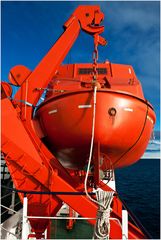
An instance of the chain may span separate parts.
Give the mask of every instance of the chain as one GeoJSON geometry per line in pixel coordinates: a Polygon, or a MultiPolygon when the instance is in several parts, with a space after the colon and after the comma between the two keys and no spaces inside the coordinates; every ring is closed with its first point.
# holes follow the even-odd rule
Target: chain
{"type": "Polygon", "coordinates": [[[97,72],[97,67],[98,53],[98,46],[97,37],[95,34],[94,39],[94,44],[93,59],[93,83],[96,83],[97,79],[98,71],[97,72]]]}

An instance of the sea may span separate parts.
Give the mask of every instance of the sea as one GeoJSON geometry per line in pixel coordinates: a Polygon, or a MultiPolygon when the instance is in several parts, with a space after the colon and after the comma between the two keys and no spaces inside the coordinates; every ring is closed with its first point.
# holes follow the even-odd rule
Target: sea
{"type": "Polygon", "coordinates": [[[149,233],[153,239],[160,239],[160,141],[159,136],[154,140],[150,141],[150,142],[145,153],[140,161],[126,168],[118,169],[115,171],[116,185],[117,191],[119,195],[125,202],[128,207],[139,220],[144,227],[149,233]]]}

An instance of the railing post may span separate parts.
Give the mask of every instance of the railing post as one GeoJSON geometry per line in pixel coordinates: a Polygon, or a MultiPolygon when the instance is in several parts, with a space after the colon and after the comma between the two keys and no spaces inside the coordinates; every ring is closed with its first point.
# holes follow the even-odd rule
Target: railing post
{"type": "Polygon", "coordinates": [[[44,239],[47,239],[47,227],[44,233],[44,239]]]}
{"type": "Polygon", "coordinates": [[[127,210],[122,210],[122,240],[128,240],[128,214],[127,210]]]}
{"type": "Polygon", "coordinates": [[[28,238],[28,225],[27,220],[28,222],[27,215],[27,210],[28,204],[28,200],[26,196],[24,196],[23,203],[23,212],[22,227],[22,238],[23,240],[27,240],[28,238]]]}
{"type": "MultiPolygon", "coordinates": [[[[12,196],[10,208],[13,210],[14,210],[15,202],[15,192],[13,190],[12,195],[12,196]]],[[[13,211],[9,211],[8,214],[13,214],[13,211]]],[[[14,182],[13,184],[13,189],[14,187],[14,182]]]]}

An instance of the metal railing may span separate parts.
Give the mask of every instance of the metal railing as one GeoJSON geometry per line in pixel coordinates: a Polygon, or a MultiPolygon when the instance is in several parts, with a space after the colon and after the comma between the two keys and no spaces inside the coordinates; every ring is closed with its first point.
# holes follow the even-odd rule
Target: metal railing
{"type": "MultiPolygon", "coordinates": [[[[95,217],[61,217],[57,216],[53,217],[49,216],[29,216],[27,215],[28,207],[28,199],[26,195],[29,194],[47,194],[58,195],[56,194],[63,195],[85,195],[85,193],[83,192],[78,192],[73,194],[73,192],[44,192],[30,191],[18,190],[14,188],[7,187],[2,185],[2,187],[6,188],[11,191],[14,192],[19,192],[24,194],[23,203],[23,211],[21,215],[22,215],[22,238],[23,240],[28,239],[28,224],[29,226],[28,220],[31,219],[41,219],[60,220],[71,220],[69,219],[78,220],[87,220],[91,219],[95,220],[97,218],[95,217]]],[[[122,231],[122,238],[123,240],[127,240],[128,238],[128,214],[127,210],[123,210],[122,213],[122,221],[125,223],[123,224],[122,225],[119,219],[110,217],[109,220],[112,221],[117,221],[117,222],[120,227],[122,231]]],[[[18,213],[18,212],[12,209],[1,204],[1,207],[6,208],[6,209],[11,211],[14,213],[18,213]]],[[[88,193],[91,195],[95,195],[96,194],[92,192],[88,193]]]]}
{"type": "MultiPolygon", "coordinates": [[[[0,206],[3,208],[7,209],[7,210],[0,214],[2,216],[9,211],[15,213],[16,213],[18,212],[13,209],[14,208],[9,208],[1,204],[0,206]]],[[[18,202],[14,205],[14,207],[21,203],[20,201],[18,202]]]]}
{"type": "MultiPolygon", "coordinates": [[[[17,214],[21,216],[22,216],[22,213],[19,212],[14,210],[13,209],[8,207],[1,204],[0,205],[1,207],[6,209],[6,211],[4,211],[1,215],[1,216],[5,213],[9,211],[13,213],[13,214],[17,214]]],[[[2,222],[0,226],[1,230],[3,230],[9,234],[10,235],[14,236],[15,238],[16,239],[17,239],[17,235],[10,231],[2,225],[4,224],[2,222]]],[[[15,206],[19,204],[21,202],[17,202],[19,203],[15,204],[15,206]]]]}
{"type": "MultiPolygon", "coordinates": [[[[22,239],[27,239],[26,233],[27,223],[28,225],[27,220],[30,219],[42,219],[59,220],[67,220],[71,219],[76,220],[86,220],[91,219],[96,220],[96,216],[95,218],[91,217],[60,217],[58,216],[54,217],[48,216],[50,217],[40,216],[27,216],[28,201],[27,197],[24,197],[23,202],[23,212],[22,229],[22,239]]],[[[126,210],[123,210],[122,213],[122,221],[124,221],[124,224],[121,225],[121,222],[116,218],[109,218],[109,220],[113,221],[117,221],[122,230],[122,238],[123,240],[127,240],[128,238],[128,214],[126,210]]]]}

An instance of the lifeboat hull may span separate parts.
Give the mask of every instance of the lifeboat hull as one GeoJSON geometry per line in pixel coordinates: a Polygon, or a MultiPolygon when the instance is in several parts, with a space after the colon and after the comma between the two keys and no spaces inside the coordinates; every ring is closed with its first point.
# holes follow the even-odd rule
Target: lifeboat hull
{"type": "MultiPolygon", "coordinates": [[[[134,163],[141,158],[148,144],[155,121],[155,114],[150,104],[145,101],[134,96],[120,91],[98,90],[96,100],[96,111],[94,144],[100,143],[100,152],[107,155],[107,159],[111,162],[114,169],[130,165],[134,163]],[[110,112],[111,108],[115,110],[112,116],[110,112]]],[[[36,113],[36,118],[38,119],[45,136],[43,139],[45,143],[48,147],[65,167],[71,169],[83,169],[88,159],[91,140],[93,112],[93,91],[90,90],[81,91],[66,93],[53,97],[42,104],[41,104],[36,113]]]]}

